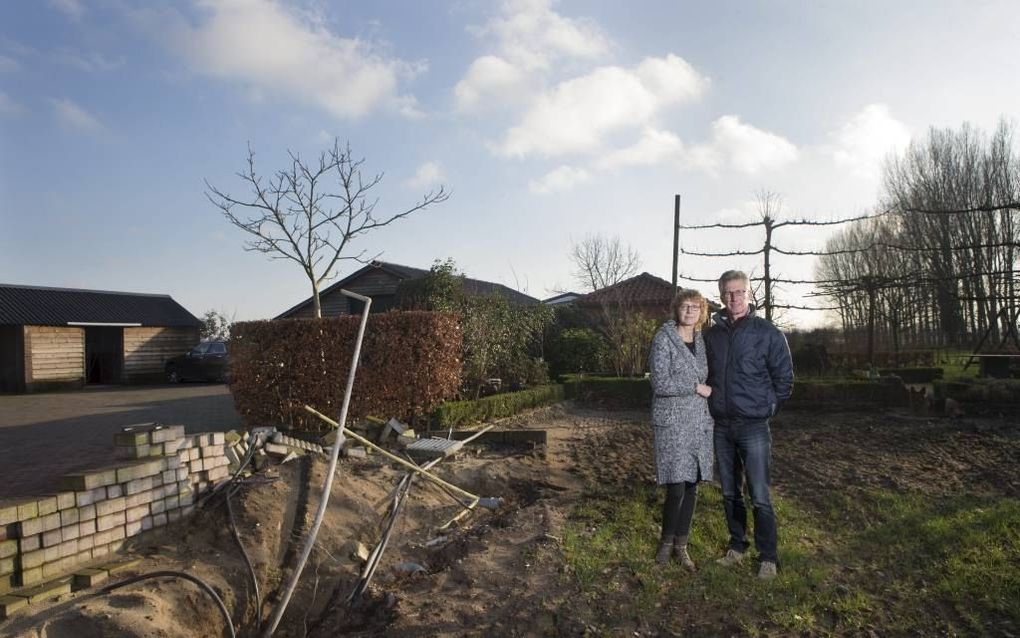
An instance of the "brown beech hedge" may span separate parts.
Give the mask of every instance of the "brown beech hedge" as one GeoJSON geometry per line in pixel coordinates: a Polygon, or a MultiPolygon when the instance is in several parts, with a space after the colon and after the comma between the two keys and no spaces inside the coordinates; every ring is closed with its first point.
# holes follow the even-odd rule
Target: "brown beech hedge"
{"type": "MultiPolygon", "coordinates": [[[[239,322],[232,325],[230,345],[230,387],[237,410],[248,427],[267,425],[310,431],[323,431],[329,427],[302,409],[305,403],[336,419],[339,415],[360,319],[359,315],[316,319],[239,322]]],[[[429,413],[441,402],[455,394],[460,384],[462,335],[455,314],[409,311],[369,315],[348,419],[371,415],[409,419],[429,413]]]]}

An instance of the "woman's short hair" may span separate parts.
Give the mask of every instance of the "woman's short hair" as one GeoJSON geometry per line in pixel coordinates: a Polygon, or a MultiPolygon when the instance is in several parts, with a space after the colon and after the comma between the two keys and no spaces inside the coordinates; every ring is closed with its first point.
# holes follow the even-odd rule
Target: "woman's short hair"
{"type": "Polygon", "coordinates": [[[690,289],[683,289],[677,293],[672,301],[670,310],[672,319],[679,325],[680,321],[681,306],[686,302],[695,301],[700,304],[701,310],[698,321],[695,325],[695,329],[700,329],[708,321],[708,306],[707,301],[703,295],[696,290],[690,289]]]}

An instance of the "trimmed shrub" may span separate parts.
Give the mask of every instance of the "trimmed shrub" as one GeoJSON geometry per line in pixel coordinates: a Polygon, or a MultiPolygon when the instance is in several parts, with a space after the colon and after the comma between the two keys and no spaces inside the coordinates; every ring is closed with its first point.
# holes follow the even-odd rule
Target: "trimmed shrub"
{"type": "Polygon", "coordinates": [[[652,393],[649,378],[584,377],[578,377],[567,381],[564,385],[566,397],[583,403],[596,404],[606,408],[615,409],[650,409],[652,393]]]}
{"type": "Polygon", "coordinates": [[[551,367],[555,374],[586,372],[590,373],[603,371],[607,368],[608,356],[608,345],[603,337],[590,328],[566,328],[556,335],[548,339],[547,356],[551,367]]]}
{"type": "Polygon", "coordinates": [[[474,400],[445,402],[433,412],[433,420],[437,428],[448,428],[465,424],[512,416],[524,410],[558,402],[565,398],[564,386],[560,384],[550,384],[516,392],[499,394],[474,400]]]}
{"type": "Polygon", "coordinates": [[[898,377],[906,383],[930,383],[938,379],[943,378],[943,369],[939,367],[906,367],[904,368],[883,368],[878,370],[879,374],[885,376],[893,375],[898,377]]]}
{"type": "MultiPolygon", "coordinates": [[[[230,389],[237,409],[247,426],[275,425],[300,430],[323,431],[326,425],[303,409],[305,403],[335,419],[341,408],[360,317],[343,316],[319,319],[240,322],[232,325],[230,389]]],[[[389,312],[369,316],[348,418],[372,415],[395,416],[408,419],[427,414],[443,400],[454,395],[460,383],[461,334],[455,315],[429,312],[389,312]]]]}

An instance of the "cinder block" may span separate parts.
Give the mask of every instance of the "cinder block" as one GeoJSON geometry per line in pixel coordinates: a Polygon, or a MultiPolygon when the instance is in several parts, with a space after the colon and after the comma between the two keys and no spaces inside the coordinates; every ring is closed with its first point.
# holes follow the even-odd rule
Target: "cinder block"
{"type": "Polygon", "coordinates": [[[114,442],[115,446],[134,447],[147,444],[151,442],[149,431],[139,430],[130,430],[132,431],[121,432],[114,435],[114,442]]]}
{"type": "Polygon", "coordinates": [[[30,518],[32,519],[22,520],[16,524],[18,536],[23,538],[26,537],[41,534],[43,531],[43,520],[40,518],[30,518]]]}
{"type": "Polygon", "coordinates": [[[181,467],[176,470],[177,474],[176,478],[178,482],[182,481],[186,481],[190,475],[187,467],[181,467]]]}
{"type": "Polygon", "coordinates": [[[169,455],[175,455],[184,445],[184,438],[177,438],[163,442],[164,450],[164,454],[169,455]]]}
{"type": "Polygon", "coordinates": [[[149,457],[162,457],[164,453],[164,444],[160,443],[151,445],[149,451],[149,457]]]}
{"type": "Polygon", "coordinates": [[[37,500],[37,507],[39,516],[45,516],[59,511],[57,499],[55,495],[53,496],[49,496],[43,497],[37,500]]]}
{"type": "Polygon", "coordinates": [[[177,474],[176,470],[167,470],[162,473],[162,479],[164,484],[171,482],[176,482],[176,478],[177,474]]]}
{"type": "Polygon", "coordinates": [[[79,545],[79,550],[84,550],[82,551],[91,550],[94,546],[94,535],[90,535],[88,536],[83,536],[79,537],[78,541],[79,545]]]}
{"type": "Polygon", "coordinates": [[[60,549],[60,557],[64,558],[72,557],[79,553],[79,545],[77,539],[62,542],[59,547],[60,549]]]}
{"type": "Polygon", "coordinates": [[[79,537],[82,537],[95,534],[97,530],[96,519],[90,519],[79,523],[79,537]]]}
{"type": "Polygon", "coordinates": [[[207,476],[207,481],[214,482],[223,479],[229,476],[229,471],[226,466],[219,466],[208,471],[207,476]]]}
{"type": "Polygon", "coordinates": [[[0,527],[5,527],[19,521],[18,511],[19,505],[15,502],[2,502],[0,505],[0,527]]]}
{"type": "Polygon", "coordinates": [[[75,496],[74,491],[67,491],[56,494],[59,510],[64,510],[76,507],[75,496]]]}
{"type": "Polygon", "coordinates": [[[96,510],[95,505],[92,504],[84,506],[78,508],[79,514],[79,522],[95,519],[96,517],[96,510]]]}
{"type": "Polygon", "coordinates": [[[168,523],[168,519],[166,513],[153,514],[153,525],[156,527],[164,526],[168,523]]]}
{"type": "Polygon", "coordinates": [[[42,545],[47,548],[58,545],[62,542],[61,528],[56,529],[47,531],[42,534],[42,545]]]}
{"type": "Polygon", "coordinates": [[[135,521],[128,521],[125,526],[125,532],[127,537],[134,536],[142,531],[142,524],[140,519],[135,521]]]}
{"type": "MultiPolygon", "coordinates": [[[[43,575],[44,579],[50,579],[65,575],[69,571],[73,568],[73,561],[66,559],[61,560],[43,565],[43,575]]],[[[53,597],[65,593],[70,593],[70,581],[66,581],[67,591],[63,591],[48,597],[53,597]]]]}
{"type": "Polygon", "coordinates": [[[151,439],[153,443],[162,443],[167,441],[179,439],[183,440],[185,436],[184,425],[175,425],[173,426],[165,426],[160,429],[153,431],[151,439]]]}
{"type": "Polygon", "coordinates": [[[79,538],[80,534],[80,525],[77,523],[60,528],[62,541],[67,541],[79,538]]]}
{"type": "Polygon", "coordinates": [[[86,589],[94,587],[108,580],[109,574],[106,570],[98,568],[89,568],[74,572],[72,584],[74,590],[86,589]]]}
{"type": "Polygon", "coordinates": [[[35,585],[43,581],[42,563],[32,568],[23,568],[18,572],[17,577],[19,584],[23,587],[35,585]]]}
{"type": "Polygon", "coordinates": [[[29,570],[41,566],[45,561],[45,549],[36,549],[38,550],[22,553],[19,557],[19,570],[22,571],[29,570]]]}
{"type": "Polygon", "coordinates": [[[13,539],[11,539],[0,542],[0,559],[7,558],[18,553],[18,548],[19,544],[17,540],[13,539]]]}
{"type": "Polygon", "coordinates": [[[80,519],[79,514],[79,509],[72,507],[72,508],[60,511],[60,515],[62,527],[78,523],[80,519]]]}
{"type": "Polygon", "coordinates": [[[106,490],[104,486],[96,489],[84,490],[75,492],[76,502],[76,506],[81,507],[93,504],[98,500],[102,500],[106,498],[106,490]]]}
{"type": "Polygon", "coordinates": [[[125,486],[125,494],[130,495],[150,490],[154,487],[154,482],[152,476],[145,476],[147,477],[131,480],[125,486]]]}
{"type": "Polygon", "coordinates": [[[108,555],[110,551],[108,543],[103,545],[97,545],[93,547],[92,552],[93,558],[99,558],[108,555]]]}
{"type": "Polygon", "coordinates": [[[149,491],[140,492],[126,497],[126,506],[130,508],[149,503],[154,499],[154,494],[155,490],[147,490],[149,491]]]}
{"type": "Polygon", "coordinates": [[[169,470],[176,470],[180,468],[182,464],[181,460],[179,456],[175,454],[174,455],[166,456],[163,460],[163,465],[164,471],[169,470]]]}
{"type": "Polygon", "coordinates": [[[169,496],[165,498],[166,509],[169,510],[175,509],[180,507],[179,496],[175,495],[173,496],[169,496]]]}
{"type": "Polygon", "coordinates": [[[154,515],[164,513],[166,510],[166,503],[165,499],[159,499],[161,500],[154,501],[150,504],[151,512],[154,515]]]}
{"type": "Polygon", "coordinates": [[[80,491],[93,490],[100,487],[104,487],[117,483],[116,468],[103,468],[96,470],[67,474],[61,478],[61,489],[68,491],[80,491]]]}
{"type": "Polygon", "coordinates": [[[60,521],[61,521],[59,512],[54,512],[52,513],[41,517],[42,528],[44,532],[58,529],[61,525],[60,521]]]}
{"type": "Polygon", "coordinates": [[[123,486],[120,484],[115,484],[113,485],[107,486],[107,499],[114,499],[123,496],[123,486]]]}
{"type": "Polygon", "coordinates": [[[109,499],[102,501],[96,503],[97,517],[101,519],[106,516],[126,509],[126,497],[118,497],[120,498],[109,499]]]}
{"type": "Polygon", "coordinates": [[[179,502],[182,507],[188,506],[194,504],[194,494],[189,490],[184,492],[179,495],[179,502]]]}
{"type": "Polygon", "coordinates": [[[125,513],[126,523],[131,523],[139,520],[150,513],[150,504],[146,504],[128,509],[125,513]]]}
{"type": "Polygon", "coordinates": [[[98,516],[96,524],[96,528],[98,532],[119,528],[122,528],[126,521],[124,511],[117,511],[119,512],[109,514],[105,516],[98,516]]]}
{"type": "Polygon", "coordinates": [[[19,549],[18,553],[22,554],[40,549],[41,547],[41,535],[31,535],[33,536],[23,537],[18,539],[19,549]]]}
{"type": "Polygon", "coordinates": [[[137,446],[127,447],[116,447],[116,453],[118,458],[127,459],[138,459],[147,458],[149,455],[150,444],[141,444],[137,446]]]}
{"type": "Polygon", "coordinates": [[[29,501],[24,501],[17,504],[16,515],[16,521],[24,521],[28,519],[39,517],[38,508],[38,503],[34,499],[29,501]]]}
{"type": "Polygon", "coordinates": [[[4,596],[0,596],[0,620],[9,618],[12,614],[28,605],[28,601],[25,597],[6,595],[4,596]]]}
{"type": "MultiPolygon", "coordinates": [[[[110,530],[111,534],[112,542],[121,541],[125,539],[126,535],[125,526],[121,525],[110,530]]],[[[116,550],[110,550],[113,551],[118,551],[116,550]]]]}

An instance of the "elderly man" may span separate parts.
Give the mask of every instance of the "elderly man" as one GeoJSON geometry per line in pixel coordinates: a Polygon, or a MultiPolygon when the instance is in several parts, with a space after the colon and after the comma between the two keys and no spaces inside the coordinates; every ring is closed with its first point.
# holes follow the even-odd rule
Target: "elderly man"
{"type": "Polygon", "coordinates": [[[754,512],[754,542],[760,558],[758,578],[773,579],[777,572],[777,523],[770,495],[771,437],[769,421],[792,393],[793,379],[792,359],[786,339],[778,329],[764,318],[756,316],[754,307],[749,303],[750,286],[747,275],[739,271],[727,271],[719,279],[719,289],[724,309],[714,315],[712,325],[704,332],[709,368],[708,384],[712,389],[708,404],[715,421],[714,440],[716,460],[724,499],[725,514],[730,535],[729,550],[717,562],[725,566],[740,564],[750,546],[747,537],[747,515],[742,488],[746,477],[754,512]]]}

